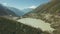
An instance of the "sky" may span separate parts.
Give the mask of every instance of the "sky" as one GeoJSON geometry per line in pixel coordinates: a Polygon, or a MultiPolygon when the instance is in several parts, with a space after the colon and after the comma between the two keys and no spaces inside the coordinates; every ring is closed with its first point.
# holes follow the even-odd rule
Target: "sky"
{"type": "Polygon", "coordinates": [[[46,3],[50,1],[48,0],[0,0],[0,3],[6,6],[14,7],[20,9],[31,8],[35,8],[40,5],[44,3],[46,3]]]}

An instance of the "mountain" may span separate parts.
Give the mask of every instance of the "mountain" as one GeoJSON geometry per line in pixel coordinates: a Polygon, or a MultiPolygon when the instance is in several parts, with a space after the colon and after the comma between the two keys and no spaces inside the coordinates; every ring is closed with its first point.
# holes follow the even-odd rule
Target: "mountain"
{"type": "Polygon", "coordinates": [[[51,1],[42,5],[41,5],[34,10],[32,11],[34,12],[26,14],[22,17],[27,17],[40,19],[51,24],[51,27],[56,29],[56,30],[52,32],[55,34],[60,34],[60,0],[51,0],[51,1]]]}
{"type": "Polygon", "coordinates": [[[31,10],[35,10],[31,8],[27,8],[22,10],[24,13],[25,14],[31,12],[33,11],[31,10]]]}
{"type": "Polygon", "coordinates": [[[6,18],[0,17],[0,34],[50,34],[48,32],[44,31],[44,32],[40,29],[39,28],[37,29],[33,27],[26,25],[16,21],[12,20],[6,18]]]}
{"type": "Polygon", "coordinates": [[[0,16],[18,16],[13,12],[1,4],[0,5],[0,16]]]}
{"type": "Polygon", "coordinates": [[[30,12],[33,12],[31,11],[35,9],[29,8],[28,8],[21,10],[18,9],[13,7],[8,7],[9,9],[19,16],[22,16],[30,12]]]}
{"type": "Polygon", "coordinates": [[[9,9],[19,16],[25,15],[24,14],[24,12],[16,8],[12,7],[8,7],[9,9]]]}
{"type": "Polygon", "coordinates": [[[6,15],[11,16],[11,15],[14,16],[22,16],[27,13],[32,11],[34,9],[30,8],[29,8],[21,10],[17,9],[17,8],[4,6],[1,4],[0,5],[0,15],[3,16],[1,15],[8,16],[6,15]]]}

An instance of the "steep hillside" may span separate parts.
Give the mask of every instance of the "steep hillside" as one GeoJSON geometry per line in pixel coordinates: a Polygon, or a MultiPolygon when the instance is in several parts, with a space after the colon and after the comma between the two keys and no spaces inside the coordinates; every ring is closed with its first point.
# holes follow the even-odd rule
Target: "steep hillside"
{"type": "Polygon", "coordinates": [[[12,15],[13,16],[18,16],[13,12],[1,4],[0,5],[0,16],[8,16],[12,15]]]}
{"type": "Polygon", "coordinates": [[[46,22],[50,23],[52,27],[56,29],[54,32],[54,34],[60,34],[60,26],[59,28],[60,24],[60,0],[53,0],[49,2],[38,7],[34,10],[34,12],[24,15],[23,17],[27,17],[40,19],[45,21],[46,22]]]}
{"type": "Polygon", "coordinates": [[[0,18],[0,34],[50,34],[46,31],[43,32],[41,29],[37,28],[39,29],[37,29],[33,27],[26,25],[16,21],[11,20],[1,17],[0,18]]]}

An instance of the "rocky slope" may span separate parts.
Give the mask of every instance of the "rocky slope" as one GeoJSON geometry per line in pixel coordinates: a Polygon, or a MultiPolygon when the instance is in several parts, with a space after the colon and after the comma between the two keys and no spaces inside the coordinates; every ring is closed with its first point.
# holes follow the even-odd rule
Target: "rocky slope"
{"type": "Polygon", "coordinates": [[[45,21],[46,22],[50,23],[52,27],[56,29],[53,33],[56,34],[60,34],[60,26],[59,28],[60,24],[60,0],[51,0],[51,1],[38,7],[33,11],[35,12],[29,13],[23,16],[23,17],[27,17],[40,19],[45,21]]]}

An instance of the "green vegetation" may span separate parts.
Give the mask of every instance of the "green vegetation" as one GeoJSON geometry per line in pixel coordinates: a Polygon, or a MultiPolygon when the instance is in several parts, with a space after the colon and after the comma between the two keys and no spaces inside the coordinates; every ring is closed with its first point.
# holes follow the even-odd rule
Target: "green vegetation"
{"type": "Polygon", "coordinates": [[[0,34],[39,34],[43,33],[41,29],[37,29],[33,27],[23,24],[19,22],[8,19],[1,17],[0,18],[0,34]]]}

